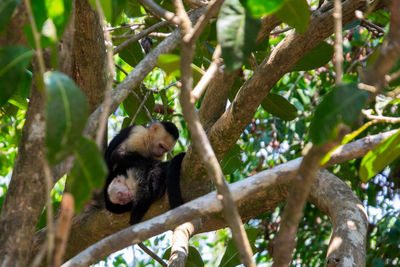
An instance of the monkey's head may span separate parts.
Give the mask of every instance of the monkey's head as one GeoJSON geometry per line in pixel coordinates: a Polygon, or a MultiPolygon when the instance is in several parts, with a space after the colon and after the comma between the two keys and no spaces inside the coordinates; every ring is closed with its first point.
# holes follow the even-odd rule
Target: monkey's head
{"type": "Polygon", "coordinates": [[[132,201],[133,197],[132,193],[129,189],[126,182],[126,178],[121,175],[113,179],[113,180],[108,187],[107,191],[110,201],[115,204],[124,205],[132,201]]]}
{"type": "Polygon", "coordinates": [[[150,127],[150,153],[153,158],[158,159],[163,159],[164,154],[172,150],[176,143],[179,136],[178,130],[174,124],[170,122],[163,122],[159,123],[153,123],[150,127]]]}

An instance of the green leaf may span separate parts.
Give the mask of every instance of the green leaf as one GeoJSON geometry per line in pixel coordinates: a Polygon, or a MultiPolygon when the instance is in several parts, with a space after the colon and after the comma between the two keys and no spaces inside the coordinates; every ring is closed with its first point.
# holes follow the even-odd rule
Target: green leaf
{"type": "Polygon", "coordinates": [[[400,156],[400,130],[397,133],[388,138],[384,140],[376,147],[372,150],[367,153],[362,160],[360,167],[360,177],[363,182],[367,182],[370,178],[374,176],[381,171],[387,166],[400,156]]]}
{"type": "Polygon", "coordinates": [[[261,104],[265,111],[283,120],[289,121],[295,119],[297,116],[297,111],[296,107],[283,97],[277,94],[271,93],[269,93],[264,99],[261,104]]]}
{"type": "MultiPolygon", "coordinates": [[[[113,9],[113,5],[112,0],[101,0],[99,1],[103,11],[106,21],[111,21],[112,19],[113,9]]],[[[89,2],[96,11],[97,9],[96,0],[89,0],[89,2]]]]}
{"type": "MultiPolygon", "coordinates": [[[[164,70],[170,78],[172,76],[176,77],[180,77],[181,74],[180,69],[180,56],[173,54],[163,54],[165,55],[160,55],[157,62],[157,66],[164,70]]],[[[202,69],[197,66],[193,64],[191,64],[191,66],[193,74],[193,81],[195,85],[201,78],[204,73],[202,69]]]]}
{"type": "Polygon", "coordinates": [[[226,0],[222,6],[218,16],[217,25],[217,29],[218,41],[222,48],[222,55],[225,64],[228,70],[235,70],[242,66],[243,62],[248,58],[253,50],[256,46],[256,40],[258,32],[261,26],[261,22],[259,19],[255,19],[246,13],[244,7],[240,4],[239,0],[226,0]]]}
{"type": "Polygon", "coordinates": [[[54,165],[60,162],[67,156],[72,153],[79,141],[88,116],[88,105],[84,94],[70,78],[63,74],[58,72],[46,72],[44,79],[47,90],[46,113],[46,136],[47,158],[50,164],[54,165]]]}
{"type": "Polygon", "coordinates": [[[334,50],[333,46],[325,42],[321,42],[315,47],[301,58],[297,63],[293,69],[290,71],[303,71],[315,69],[325,65],[326,64],[330,61],[333,56],[334,52],[334,50]]]}
{"type": "Polygon", "coordinates": [[[33,14],[36,26],[39,32],[40,32],[48,16],[47,15],[47,10],[46,6],[45,1],[31,1],[32,9],[33,14]]]}
{"type": "Polygon", "coordinates": [[[338,86],[326,95],[322,101],[318,106],[316,110],[310,126],[310,137],[314,144],[319,145],[335,139],[337,135],[337,127],[339,123],[350,125],[357,119],[370,94],[370,93],[363,90],[359,90],[356,83],[349,84],[343,84],[338,86]]]}
{"type": "Polygon", "coordinates": [[[140,5],[136,0],[112,0],[112,24],[114,25],[120,21],[121,21],[121,13],[123,12],[129,17],[137,17],[142,15],[142,13],[140,5]]]}
{"type": "Polygon", "coordinates": [[[0,2],[0,34],[4,32],[11,18],[14,11],[14,10],[20,2],[22,0],[3,0],[1,1],[0,2]]]}
{"type": "Polygon", "coordinates": [[[56,35],[59,39],[63,33],[66,26],[69,20],[71,12],[72,4],[72,0],[46,0],[45,2],[47,13],[47,15],[48,19],[52,20],[56,29],[56,35]]]}
{"type": "MultiPolygon", "coordinates": [[[[188,257],[186,262],[185,267],[203,267],[204,265],[204,263],[199,252],[195,247],[191,246],[189,246],[189,250],[188,257]]],[[[162,258],[168,260],[170,257],[171,252],[171,248],[168,248],[163,255],[162,258]]]]}
{"type": "Polygon", "coordinates": [[[162,54],[164,55],[160,55],[157,61],[157,66],[164,70],[167,74],[169,77],[169,75],[180,76],[180,58],[178,55],[172,54],[162,54]]]}
{"type": "Polygon", "coordinates": [[[379,258],[374,258],[372,261],[372,267],[385,267],[386,265],[384,261],[385,260],[383,260],[379,258]]]}
{"type": "MultiPolygon", "coordinates": [[[[234,267],[241,264],[239,257],[239,253],[232,238],[230,238],[225,252],[223,256],[219,265],[221,267],[234,267]]],[[[255,228],[250,228],[245,230],[253,252],[254,254],[257,250],[257,249],[254,244],[258,235],[260,231],[259,229],[255,228]]]]}
{"type": "Polygon", "coordinates": [[[281,8],[285,1],[286,0],[247,0],[245,3],[246,10],[250,11],[249,12],[253,17],[260,18],[263,16],[271,14],[275,12],[281,8]]]}
{"type": "Polygon", "coordinates": [[[75,211],[80,212],[85,202],[91,199],[91,193],[93,189],[97,189],[102,187],[107,173],[107,169],[103,159],[103,156],[95,143],[88,139],[82,137],[79,142],[79,145],[75,148],[74,153],[75,158],[74,165],[68,178],[68,185],[69,191],[73,194],[75,202],[75,211]]]}
{"type": "Polygon", "coordinates": [[[278,10],[278,11],[274,14],[284,22],[296,29],[299,33],[303,34],[306,32],[308,25],[310,16],[310,12],[308,4],[306,0],[286,0],[282,8],[278,10]]]}
{"type": "Polygon", "coordinates": [[[221,162],[222,169],[224,174],[230,174],[232,173],[240,167],[241,167],[242,163],[240,156],[241,150],[239,145],[235,144],[231,149],[223,158],[221,162]]]}
{"type": "Polygon", "coordinates": [[[134,67],[142,60],[144,56],[143,55],[142,49],[139,43],[140,42],[135,42],[126,48],[122,50],[119,54],[120,58],[121,58],[127,63],[131,66],[134,67]]]}
{"type": "Polygon", "coordinates": [[[112,15],[111,24],[114,25],[115,25],[117,21],[118,21],[121,16],[121,14],[125,8],[127,3],[127,1],[125,0],[112,0],[112,15]]]}
{"type": "Polygon", "coordinates": [[[6,103],[9,98],[13,95],[18,88],[19,84],[24,82],[24,75],[25,69],[29,63],[33,53],[29,48],[18,46],[5,46],[0,48],[0,106],[6,103]]]}
{"type": "Polygon", "coordinates": [[[23,98],[28,98],[29,96],[32,79],[32,74],[30,71],[26,70],[25,70],[21,77],[20,81],[18,85],[18,91],[19,95],[23,98]]]}

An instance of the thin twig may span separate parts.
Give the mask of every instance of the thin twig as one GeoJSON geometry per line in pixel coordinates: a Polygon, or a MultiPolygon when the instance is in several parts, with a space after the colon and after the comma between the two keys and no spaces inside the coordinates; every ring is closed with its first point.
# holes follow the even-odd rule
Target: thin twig
{"type": "Polygon", "coordinates": [[[170,36],[172,34],[170,33],[154,32],[152,34],[151,32],[148,36],[156,38],[166,38],[170,36]]]}
{"type": "Polygon", "coordinates": [[[139,113],[145,104],[145,103],[151,92],[149,91],[147,91],[145,96],[144,97],[137,110],[130,124],[131,125],[133,125],[139,113]]]}
{"type": "Polygon", "coordinates": [[[30,0],[24,0],[32,30],[36,48],[36,53],[39,66],[39,68],[40,80],[39,78],[40,83],[38,87],[41,92],[43,90],[45,85],[44,84],[43,79],[45,71],[45,65],[41,46],[40,41],[40,35],[38,32],[35,21],[32,11],[30,0]]]}
{"type": "Polygon", "coordinates": [[[43,163],[43,167],[45,179],[46,187],[46,208],[47,230],[47,260],[48,266],[51,266],[52,259],[54,248],[55,240],[55,236],[53,216],[53,209],[51,197],[51,191],[53,183],[52,184],[53,179],[50,168],[48,164],[47,159],[43,156],[42,155],[43,163]]]}
{"type": "MultiPolygon", "coordinates": [[[[224,1],[225,0],[211,0],[208,5],[206,9],[202,16],[201,16],[194,26],[193,29],[185,38],[187,38],[190,40],[197,40],[204,28],[209,22],[210,19],[215,16],[220,8],[224,1]]],[[[190,42],[194,43],[191,41],[190,41],[190,42]]]]}
{"type": "Polygon", "coordinates": [[[269,34],[271,35],[278,35],[293,29],[292,27],[286,27],[286,28],[274,31],[269,34]]]}
{"type": "MultiPolygon", "coordinates": [[[[192,77],[191,65],[194,55],[194,51],[196,39],[191,37],[193,33],[192,25],[185,10],[181,0],[173,0],[175,7],[177,16],[180,17],[183,37],[181,44],[181,63],[180,61],[182,88],[181,86],[180,102],[185,120],[187,124],[192,137],[192,141],[195,148],[201,156],[206,168],[207,174],[213,181],[218,192],[217,198],[223,203],[223,213],[226,221],[231,229],[233,239],[239,252],[241,262],[246,266],[255,266],[252,256],[252,251],[239,214],[218,161],[205,132],[199,120],[195,106],[191,102],[191,95],[193,78],[192,77]]],[[[197,34],[192,37],[198,36],[197,34]]]]}
{"type": "Polygon", "coordinates": [[[178,17],[173,13],[167,10],[166,10],[153,1],[151,0],[139,0],[139,1],[143,6],[145,5],[153,11],[154,13],[163,18],[167,21],[169,21],[174,24],[179,25],[180,21],[178,17]]]}
{"type": "MultiPolygon", "coordinates": [[[[147,116],[150,121],[152,120],[152,118],[151,114],[145,105],[144,104],[143,108],[145,111],[147,116]]],[[[132,89],[132,92],[131,92],[133,96],[137,99],[138,102],[141,102],[142,101],[138,94],[134,91],[132,89]]]]}
{"type": "Polygon", "coordinates": [[[335,36],[335,46],[334,44],[335,52],[335,63],[336,81],[336,85],[338,85],[342,83],[343,75],[343,63],[342,32],[342,9],[341,0],[334,0],[334,9],[333,16],[334,20],[335,36]]]}
{"type": "Polygon", "coordinates": [[[115,65],[117,68],[118,69],[122,72],[127,76],[128,76],[128,73],[119,65],[115,63],[115,65]]]}
{"type": "MultiPolygon", "coordinates": [[[[97,130],[96,142],[100,150],[103,150],[104,134],[107,128],[108,116],[111,104],[111,94],[115,72],[113,57],[113,47],[112,42],[109,31],[104,31],[104,36],[106,41],[107,47],[107,67],[110,77],[108,77],[106,86],[104,94],[104,101],[102,113],[99,120],[99,126],[97,130]]],[[[98,11],[100,23],[103,29],[106,29],[105,17],[99,0],[96,0],[97,11],[98,11]]]]}
{"type": "Polygon", "coordinates": [[[52,266],[60,266],[62,262],[66,247],[72,222],[72,218],[74,213],[74,200],[73,195],[67,192],[63,194],[60,210],[60,215],[58,219],[56,234],[55,247],[54,253],[53,262],[52,266]]]}
{"type": "Polygon", "coordinates": [[[363,20],[362,18],[362,21],[361,25],[366,27],[367,29],[367,25],[368,26],[375,29],[378,33],[383,34],[385,33],[385,30],[372,22],[364,18],[363,20]],[[366,25],[363,25],[364,24],[366,25]]]}
{"type": "Polygon", "coordinates": [[[213,60],[206,72],[202,77],[195,87],[192,92],[191,101],[193,105],[201,96],[203,92],[215,75],[217,71],[219,66],[222,64],[221,53],[221,49],[220,45],[217,45],[214,52],[213,56],[213,60]]]}
{"type": "Polygon", "coordinates": [[[136,42],[142,38],[146,36],[150,33],[155,31],[160,28],[168,25],[170,23],[167,21],[162,21],[158,23],[153,25],[137,34],[133,36],[129,39],[114,48],[113,53],[114,55],[126,48],[133,43],[136,42]]]}
{"type": "Polygon", "coordinates": [[[42,263],[43,259],[46,254],[47,248],[47,242],[44,242],[39,251],[36,255],[31,264],[30,267],[38,267],[42,263]]]}
{"type": "MultiPolygon", "coordinates": [[[[156,38],[166,38],[170,36],[172,34],[170,33],[154,32],[153,33],[149,33],[148,36],[156,38]]],[[[137,36],[135,35],[121,35],[117,36],[113,36],[112,39],[114,40],[123,39],[127,39],[137,36]]]]}
{"type": "MultiPolygon", "coordinates": [[[[185,40],[185,36],[190,36],[193,30],[192,26],[192,22],[191,22],[183,4],[182,1],[178,0],[173,0],[172,2],[173,2],[175,7],[177,16],[179,17],[181,21],[180,25],[182,28],[182,32],[183,34],[182,39],[185,40]]],[[[188,42],[192,41],[190,37],[189,39],[186,39],[186,42],[188,42]]],[[[202,17],[206,11],[200,16],[201,17],[202,17]]]]}
{"type": "Polygon", "coordinates": [[[110,31],[110,32],[120,29],[129,28],[133,30],[144,26],[147,24],[137,23],[129,23],[127,24],[116,27],[110,27],[105,29],[106,31],[110,31]]]}
{"type": "Polygon", "coordinates": [[[165,267],[169,266],[164,262],[164,260],[157,256],[159,255],[156,254],[148,248],[141,242],[137,244],[139,245],[138,246],[146,253],[155,260],[163,266],[165,267]]]}
{"type": "Polygon", "coordinates": [[[394,124],[396,123],[400,123],[400,118],[396,117],[389,117],[377,115],[373,115],[371,114],[371,110],[362,110],[362,112],[366,117],[366,118],[370,120],[382,122],[394,124]]]}

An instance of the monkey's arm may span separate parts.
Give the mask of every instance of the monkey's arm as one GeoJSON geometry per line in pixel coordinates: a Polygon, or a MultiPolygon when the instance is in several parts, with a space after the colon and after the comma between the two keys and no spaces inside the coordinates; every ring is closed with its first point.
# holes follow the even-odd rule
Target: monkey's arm
{"type": "Polygon", "coordinates": [[[152,197],[150,192],[142,192],[132,200],[132,204],[130,220],[130,224],[132,225],[140,222],[143,217],[150,207],[152,203],[152,197]]]}
{"type": "Polygon", "coordinates": [[[119,163],[118,162],[123,155],[118,151],[118,147],[126,140],[127,140],[130,134],[133,127],[135,127],[136,126],[131,126],[121,130],[111,141],[107,148],[105,152],[105,159],[107,166],[111,169],[115,163],[119,163]]]}

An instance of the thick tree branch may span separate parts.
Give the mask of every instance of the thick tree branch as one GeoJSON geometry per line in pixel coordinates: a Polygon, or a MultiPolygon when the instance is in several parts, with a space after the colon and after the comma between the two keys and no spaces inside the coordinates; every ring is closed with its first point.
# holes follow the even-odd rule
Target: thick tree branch
{"type": "Polygon", "coordinates": [[[188,243],[190,238],[201,229],[202,223],[201,219],[199,218],[189,222],[185,223],[175,228],[173,234],[171,248],[171,254],[169,260],[168,266],[172,267],[176,267],[185,266],[189,251],[189,247],[188,243]]]}

